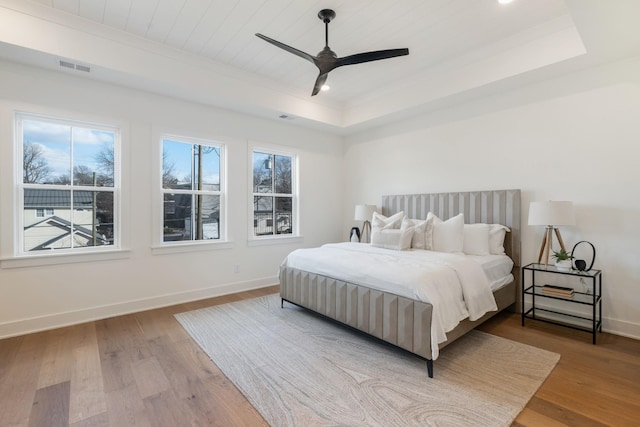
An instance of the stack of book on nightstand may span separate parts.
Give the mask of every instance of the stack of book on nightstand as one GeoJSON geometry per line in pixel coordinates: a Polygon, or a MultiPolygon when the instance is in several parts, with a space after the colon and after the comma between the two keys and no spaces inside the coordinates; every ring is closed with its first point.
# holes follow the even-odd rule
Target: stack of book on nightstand
{"type": "Polygon", "coordinates": [[[542,293],[550,295],[566,297],[572,297],[575,291],[571,288],[552,285],[545,284],[547,285],[542,286],[542,293]]]}

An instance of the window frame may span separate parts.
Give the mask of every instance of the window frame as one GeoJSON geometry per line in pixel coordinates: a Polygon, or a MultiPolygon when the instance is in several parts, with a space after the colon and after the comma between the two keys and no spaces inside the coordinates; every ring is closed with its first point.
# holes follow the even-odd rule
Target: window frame
{"type": "Polygon", "coordinates": [[[169,132],[162,131],[155,132],[156,165],[157,171],[153,174],[158,190],[154,207],[157,212],[154,223],[154,242],[152,248],[154,254],[158,254],[216,248],[229,248],[227,216],[227,143],[217,138],[186,136],[187,132],[169,132]],[[219,149],[219,163],[220,189],[216,191],[208,190],[197,190],[165,189],[162,182],[163,174],[163,145],[165,140],[194,145],[201,145],[214,147],[219,149]],[[185,240],[173,241],[164,241],[164,197],[165,193],[216,195],[220,198],[219,216],[218,239],[185,240]]]}
{"type": "MultiPolygon", "coordinates": [[[[105,255],[123,252],[123,233],[122,190],[121,185],[123,124],[105,124],[108,120],[83,119],[74,114],[65,114],[65,116],[76,116],[75,118],[66,118],[58,114],[40,113],[19,110],[15,110],[13,116],[14,142],[14,175],[13,184],[16,201],[13,205],[14,225],[12,259],[2,259],[3,267],[55,264],[69,262],[81,262],[100,253],[99,259],[116,259],[122,255],[105,255]],[[25,120],[37,121],[47,123],[112,133],[114,137],[113,146],[114,165],[113,170],[113,186],[92,186],[73,184],[73,159],[70,163],[70,184],[40,184],[24,183],[23,175],[24,131],[23,125],[25,120]],[[113,244],[109,245],[89,246],[81,246],[69,248],[61,248],[49,251],[25,251],[24,220],[24,201],[25,189],[36,188],[53,190],[72,191],[107,192],[113,194],[113,244]],[[33,261],[39,259],[43,261],[33,261]],[[11,260],[21,260],[15,262],[11,260]]],[[[44,218],[49,217],[45,212],[44,218]]]]}
{"type": "Polygon", "coordinates": [[[284,147],[270,144],[260,143],[249,143],[248,150],[248,240],[249,246],[253,245],[287,243],[301,239],[301,228],[299,210],[299,190],[300,186],[299,181],[299,169],[300,155],[298,151],[289,147],[284,147]],[[254,216],[254,197],[275,197],[289,196],[289,193],[255,193],[253,186],[253,157],[255,152],[263,153],[273,156],[285,156],[291,158],[291,183],[292,189],[290,195],[292,199],[292,230],[291,234],[283,234],[255,235],[254,216]]]}

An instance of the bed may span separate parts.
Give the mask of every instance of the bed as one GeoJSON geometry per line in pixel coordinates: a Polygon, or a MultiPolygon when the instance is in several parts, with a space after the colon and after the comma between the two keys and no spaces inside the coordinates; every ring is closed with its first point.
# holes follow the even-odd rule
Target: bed
{"type": "MultiPolygon", "coordinates": [[[[463,213],[465,224],[500,224],[508,227],[503,244],[505,254],[511,262],[511,279],[498,284],[491,282],[491,292],[496,307],[476,317],[470,316],[462,320],[452,329],[450,324],[444,325],[446,336],[442,343],[435,330],[441,327],[443,310],[440,302],[433,304],[419,297],[415,284],[406,284],[414,290],[410,293],[396,286],[394,277],[399,275],[393,268],[394,264],[409,262],[431,251],[393,251],[356,243],[348,243],[324,246],[320,249],[298,250],[322,257],[323,253],[333,251],[339,254],[343,264],[349,263],[351,252],[373,252],[378,259],[389,258],[389,274],[385,276],[381,267],[371,276],[380,279],[368,281],[359,277],[355,278],[347,272],[339,273],[321,268],[320,258],[313,258],[311,263],[290,262],[291,254],[280,267],[279,275],[281,300],[308,309],[333,320],[408,351],[426,360],[428,377],[433,377],[433,363],[440,350],[505,308],[517,311],[520,271],[520,190],[492,190],[488,191],[383,196],[381,213],[388,218],[402,211],[407,218],[426,219],[429,211],[445,222],[463,213]],[[396,255],[409,256],[409,261],[392,258],[396,255]]],[[[448,265],[455,261],[455,256],[447,254],[431,254],[436,256],[436,262],[448,265]]],[[[466,272],[469,277],[478,277],[472,269],[466,272]]],[[[477,263],[486,271],[482,260],[476,259],[477,263]]]]}

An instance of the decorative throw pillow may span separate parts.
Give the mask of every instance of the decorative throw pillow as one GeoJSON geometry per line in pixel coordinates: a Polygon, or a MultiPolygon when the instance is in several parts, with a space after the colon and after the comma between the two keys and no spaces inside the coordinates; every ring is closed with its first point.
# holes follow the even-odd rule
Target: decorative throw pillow
{"type": "Polygon", "coordinates": [[[408,250],[410,247],[413,234],[413,229],[407,229],[403,230],[397,229],[376,229],[372,232],[371,241],[371,246],[394,250],[408,250]]]}
{"type": "Polygon", "coordinates": [[[401,225],[402,221],[404,217],[404,213],[405,212],[401,211],[389,217],[383,215],[376,212],[373,213],[372,224],[372,229],[399,229],[401,225]]]}
{"type": "Polygon", "coordinates": [[[489,249],[491,254],[495,254],[500,255],[505,254],[504,244],[504,240],[507,232],[511,231],[509,228],[503,225],[499,224],[491,224],[489,234],[489,249]]]}
{"type": "Polygon", "coordinates": [[[430,211],[427,215],[427,225],[425,233],[425,250],[433,250],[433,234],[434,226],[436,215],[430,211]]]}
{"type": "Polygon", "coordinates": [[[490,229],[489,224],[476,223],[478,224],[464,224],[463,232],[464,234],[463,250],[465,254],[472,255],[490,255],[489,235],[490,229]]]}
{"type": "Polygon", "coordinates": [[[427,230],[428,228],[432,229],[433,218],[426,220],[410,219],[405,217],[402,222],[401,227],[402,230],[409,229],[413,229],[413,234],[411,244],[411,248],[418,249],[431,249],[431,240],[430,238],[427,246],[427,230]]]}
{"type": "Polygon", "coordinates": [[[462,213],[443,222],[442,220],[435,215],[433,215],[433,251],[455,253],[459,253],[463,252],[464,244],[464,217],[462,213]]]}

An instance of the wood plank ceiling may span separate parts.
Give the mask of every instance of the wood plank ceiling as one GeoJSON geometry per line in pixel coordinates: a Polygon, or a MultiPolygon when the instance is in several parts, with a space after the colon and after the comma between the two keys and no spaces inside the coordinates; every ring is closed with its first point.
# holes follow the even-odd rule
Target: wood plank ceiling
{"type": "Polygon", "coordinates": [[[133,38],[142,38],[222,64],[291,87],[293,91],[310,94],[317,72],[314,66],[255,37],[258,32],[314,55],[324,47],[324,26],[316,15],[320,9],[333,8],[338,15],[329,28],[329,46],[340,56],[373,50],[409,47],[410,56],[340,68],[330,74],[328,82],[332,87],[332,91],[320,95],[333,102],[344,103],[382,87],[389,88],[401,80],[418,76],[437,65],[455,61],[457,57],[471,54],[501,43],[504,48],[510,47],[509,40],[538,37],[546,31],[558,31],[570,24],[564,0],[515,1],[507,6],[494,0],[249,0],[31,0],[60,12],[77,16],[101,26],[106,26],[125,32],[133,38]]]}

